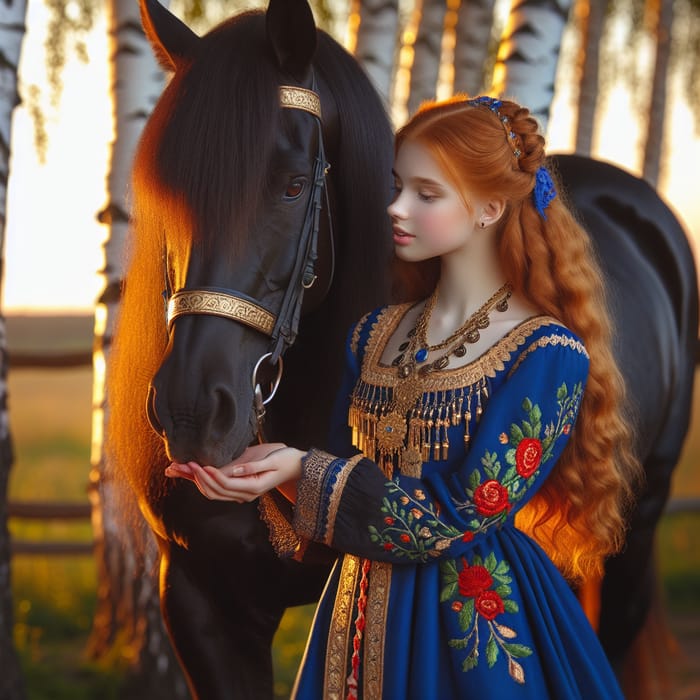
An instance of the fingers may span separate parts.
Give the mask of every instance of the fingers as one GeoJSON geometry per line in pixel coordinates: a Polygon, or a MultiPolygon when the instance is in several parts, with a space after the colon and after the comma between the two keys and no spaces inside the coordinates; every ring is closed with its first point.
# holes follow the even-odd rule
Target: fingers
{"type": "Polygon", "coordinates": [[[301,451],[288,447],[281,442],[249,446],[239,458],[220,468],[200,465],[194,462],[169,464],[164,473],[168,477],[184,478],[194,482],[201,493],[211,499],[239,502],[250,502],[272,489],[294,478],[298,478],[301,451]]]}
{"type": "Polygon", "coordinates": [[[195,483],[202,494],[211,499],[216,500],[226,500],[239,503],[253,500],[255,495],[242,493],[234,488],[228,483],[229,479],[218,470],[212,467],[201,467],[197,464],[193,469],[195,483]]]}
{"type": "Polygon", "coordinates": [[[259,466],[255,463],[246,466],[252,468],[249,476],[238,477],[230,476],[221,470],[210,466],[202,467],[195,463],[190,463],[189,466],[192,472],[193,480],[200,492],[207,497],[214,500],[234,501],[239,503],[252,501],[273,487],[266,482],[270,480],[269,472],[256,473],[254,470],[259,466]]]}
{"type": "Polygon", "coordinates": [[[165,475],[169,477],[182,478],[192,481],[194,481],[194,475],[192,469],[186,464],[184,464],[173,462],[165,469],[165,475]]]}

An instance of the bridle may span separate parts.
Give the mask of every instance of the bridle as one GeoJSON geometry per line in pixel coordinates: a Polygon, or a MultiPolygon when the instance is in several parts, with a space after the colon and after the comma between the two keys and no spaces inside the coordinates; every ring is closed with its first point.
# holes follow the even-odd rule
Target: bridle
{"type": "MultiPolygon", "coordinates": [[[[243,292],[215,287],[204,287],[197,289],[182,289],[172,293],[166,268],[166,319],[169,334],[176,319],[183,315],[204,314],[224,317],[254,329],[271,338],[270,350],[259,358],[253,369],[254,410],[258,424],[258,433],[261,438],[265,407],[273,398],[281,380],[283,369],[282,355],[296,340],[300,318],[304,291],[311,288],[317,279],[315,272],[320,216],[324,191],[330,223],[330,211],[325,179],[330,166],[326,161],[323,141],[320,97],[316,90],[284,85],[279,87],[279,103],[282,108],[302,110],[315,116],[318,128],[318,148],[315,160],[310,194],[298,242],[294,265],[280,308],[276,313],[243,292]],[[276,377],[270,385],[268,396],[264,396],[257,375],[262,364],[266,361],[277,368],[276,377]]],[[[331,230],[330,239],[333,250],[333,235],[331,230]]],[[[331,281],[334,272],[331,266],[331,281]]]]}

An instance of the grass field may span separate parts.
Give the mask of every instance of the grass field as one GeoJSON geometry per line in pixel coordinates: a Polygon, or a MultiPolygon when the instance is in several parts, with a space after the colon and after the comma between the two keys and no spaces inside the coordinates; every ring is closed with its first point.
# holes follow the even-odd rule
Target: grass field
{"type": "MultiPolygon", "coordinates": [[[[22,659],[30,700],[109,700],[118,698],[119,673],[112,665],[89,663],[84,654],[95,602],[96,572],[90,556],[56,557],[17,555],[12,560],[16,644],[22,659]]],[[[16,455],[10,481],[10,500],[49,500],[85,503],[90,460],[91,368],[45,370],[11,369],[8,382],[11,427],[16,455]]],[[[685,687],[700,686],[700,513],[665,515],[659,533],[659,559],[672,629],[681,642],[685,657],[681,656],[680,671],[685,687]]],[[[76,351],[91,347],[92,323],[88,317],[8,317],[9,351],[76,351]]],[[[279,698],[287,696],[304,642],[313,607],[291,610],[283,621],[275,643],[279,698]]],[[[694,422],[674,478],[673,497],[700,497],[700,374],[695,399],[694,422]]],[[[36,522],[13,519],[10,524],[13,537],[24,540],[46,541],[53,539],[89,542],[92,534],[89,523],[36,522]]],[[[700,695],[678,695],[684,700],[700,695]]]]}

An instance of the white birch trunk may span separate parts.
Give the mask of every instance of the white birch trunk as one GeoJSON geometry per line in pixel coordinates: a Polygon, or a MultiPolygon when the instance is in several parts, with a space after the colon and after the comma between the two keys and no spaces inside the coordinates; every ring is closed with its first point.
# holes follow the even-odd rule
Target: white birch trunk
{"type": "MultiPolygon", "coordinates": [[[[7,502],[9,476],[13,460],[7,405],[7,348],[4,316],[0,311],[0,670],[0,700],[24,700],[26,692],[19,662],[13,642],[14,617],[11,582],[10,539],[7,524],[8,517],[7,502]]],[[[7,214],[7,191],[10,163],[12,114],[19,101],[18,88],[18,68],[22,44],[25,32],[26,0],[4,0],[0,5],[0,283],[4,260],[4,243],[7,214]]]]}
{"type": "Polygon", "coordinates": [[[164,76],[143,33],[138,3],[133,0],[110,0],[108,7],[114,137],[107,180],[107,204],[97,218],[108,227],[104,247],[103,290],[96,305],[93,362],[94,371],[91,490],[91,497],[98,569],[98,604],[89,645],[89,653],[97,659],[109,653],[118,634],[120,643],[128,642],[135,663],[131,674],[145,677],[139,685],[149,698],[188,698],[184,680],[174,658],[160,615],[157,578],[158,553],[153,537],[134,506],[134,513],[124,514],[123,508],[128,499],[119,498],[110,471],[119,467],[105,463],[105,426],[109,400],[104,380],[120,297],[120,289],[124,271],[124,244],[129,223],[127,200],[133,154],[144,125],[163,89],[164,76]],[[133,522],[141,523],[141,527],[133,528],[133,522]]]}
{"type": "Polygon", "coordinates": [[[414,47],[414,53],[408,101],[408,111],[409,115],[413,114],[422,102],[436,97],[440,68],[446,7],[446,0],[416,0],[416,11],[420,11],[420,19],[414,47]]]}
{"type": "Polygon", "coordinates": [[[399,29],[398,0],[353,0],[350,18],[350,27],[347,45],[349,50],[363,67],[387,107],[390,103],[399,29]]]}
{"type": "Polygon", "coordinates": [[[656,51],[646,134],[642,175],[652,186],[657,187],[659,182],[662,166],[662,155],[667,95],[667,82],[671,49],[671,32],[673,20],[673,0],[660,0],[654,5],[655,19],[656,51]]]}
{"type": "Polygon", "coordinates": [[[493,34],[495,0],[463,0],[460,5],[457,18],[454,66],[454,93],[464,93],[473,96],[481,93],[486,85],[490,85],[490,76],[486,79],[488,63],[490,41],[493,34]]]}
{"type": "Polygon", "coordinates": [[[567,22],[572,0],[514,0],[499,48],[494,74],[493,93],[505,98],[511,98],[529,108],[540,124],[544,133],[547,129],[554,93],[556,73],[563,32],[567,22]]]}

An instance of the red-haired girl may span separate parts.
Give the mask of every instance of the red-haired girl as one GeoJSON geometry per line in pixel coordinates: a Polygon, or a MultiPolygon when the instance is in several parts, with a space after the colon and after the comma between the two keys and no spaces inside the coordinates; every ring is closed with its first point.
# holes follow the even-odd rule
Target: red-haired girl
{"type": "Polygon", "coordinates": [[[337,403],[343,426],[336,425],[324,450],[303,451],[273,443],[251,447],[238,459],[220,470],[195,464],[169,466],[167,474],[192,479],[209,498],[247,502],[259,496],[279,552],[301,557],[308,541],[322,542],[341,553],[319,605],[295,690],[295,698],[508,698],[608,700],[621,697],[617,681],[570,586],[601,571],[604,558],[622,546],[626,510],[639,469],[631,454],[629,432],[621,412],[622,380],[613,359],[601,278],[588,238],[565,205],[545,163],[544,140],[528,110],[505,99],[461,97],[425,105],[397,134],[394,175],[397,194],[388,209],[393,223],[399,303],[372,311],[353,328],[348,341],[346,381],[337,403]],[[295,504],[291,523],[277,516],[269,491],[276,488],[295,504]]]}

